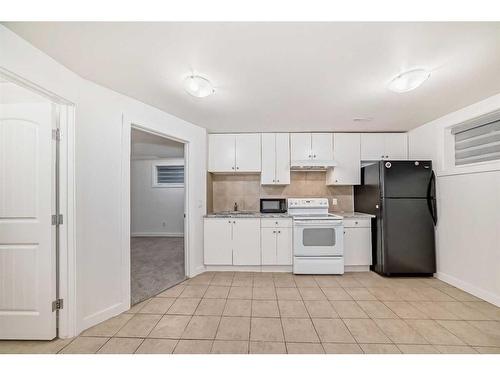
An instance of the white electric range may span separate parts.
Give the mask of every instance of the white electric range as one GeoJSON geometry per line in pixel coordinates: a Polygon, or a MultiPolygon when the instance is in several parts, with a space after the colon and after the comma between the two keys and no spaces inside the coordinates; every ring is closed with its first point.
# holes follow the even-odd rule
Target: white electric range
{"type": "Polygon", "coordinates": [[[343,244],[343,224],[342,217],[328,213],[329,203],[327,198],[289,198],[287,204],[288,210],[288,214],[293,217],[293,273],[298,274],[344,274],[343,244]]]}

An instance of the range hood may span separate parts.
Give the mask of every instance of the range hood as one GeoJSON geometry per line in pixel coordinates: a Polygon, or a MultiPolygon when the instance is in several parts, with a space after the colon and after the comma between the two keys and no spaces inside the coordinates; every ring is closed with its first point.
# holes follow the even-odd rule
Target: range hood
{"type": "Polygon", "coordinates": [[[337,162],[333,160],[325,160],[308,159],[304,160],[292,160],[290,166],[291,170],[298,171],[309,171],[313,170],[320,171],[324,171],[330,168],[337,166],[337,162]]]}

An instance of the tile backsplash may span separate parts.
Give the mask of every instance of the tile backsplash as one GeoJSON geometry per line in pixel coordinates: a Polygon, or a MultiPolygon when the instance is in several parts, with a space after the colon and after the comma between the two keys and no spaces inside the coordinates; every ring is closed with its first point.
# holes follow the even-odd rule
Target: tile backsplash
{"type": "Polygon", "coordinates": [[[259,211],[260,198],[271,197],[280,197],[284,198],[295,197],[302,197],[311,198],[315,197],[328,198],[330,205],[330,211],[334,212],[349,211],[353,211],[353,190],[352,186],[326,186],[326,172],[291,172],[291,181],[290,185],[277,186],[275,185],[260,185],[260,175],[254,174],[231,175],[215,174],[211,175],[208,180],[208,203],[207,207],[210,212],[233,210],[234,204],[237,201],[239,210],[259,211]],[[332,206],[332,198],[337,198],[337,206],[332,206]]]}

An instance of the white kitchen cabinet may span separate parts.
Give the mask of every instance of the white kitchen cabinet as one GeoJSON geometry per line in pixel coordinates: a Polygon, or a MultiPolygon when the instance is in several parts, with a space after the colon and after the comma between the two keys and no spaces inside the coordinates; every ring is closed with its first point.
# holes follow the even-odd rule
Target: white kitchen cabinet
{"type": "Polygon", "coordinates": [[[277,237],[276,233],[277,229],[268,227],[269,228],[261,228],[261,253],[262,265],[275,265],[277,261],[276,244],[277,243],[276,238],[277,237]]]}
{"type": "Polygon", "coordinates": [[[292,227],[286,228],[279,228],[277,231],[276,254],[276,265],[292,265],[292,227]]]}
{"type": "Polygon", "coordinates": [[[406,133],[361,133],[361,160],[408,160],[407,137],[406,133]]]}
{"type": "Polygon", "coordinates": [[[311,133],[311,142],[312,158],[319,160],[333,160],[333,133],[311,133]]]}
{"type": "Polygon", "coordinates": [[[237,134],[235,137],[235,167],[237,172],[261,172],[261,134],[237,134]]]}
{"type": "Polygon", "coordinates": [[[241,219],[233,218],[205,218],[204,223],[204,261],[206,265],[261,265],[260,234],[260,219],[250,218],[241,219]]]}
{"type": "Polygon", "coordinates": [[[334,159],[338,164],[333,168],[328,168],[326,183],[328,185],[360,185],[360,171],[361,167],[360,150],[360,133],[334,133],[333,140],[334,159]]]}
{"type": "Polygon", "coordinates": [[[333,138],[332,133],[290,133],[291,155],[291,160],[333,160],[333,138]]]}
{"type": "Polygon", "coordinates": [[[344,225],[344,262],[345,266],[364,266],[369,267],[372,263],[371,229],[371,218],[353,219],[346,219],[345,217],[343,221],[344,225]]]}
{"type": "Polygon", "coordinates": [[[408,160],[408,148],[407,133],[386,133],[384,145],[385,145],[385,153],[386,159],[393,160],[408,160]]]}
{"type": "Polygon", "coordinates": [[[229,218],[206,218],[204,221],[204,263],[208,265],[233,265],[232,222],[229,218]]]}
{"type": "Polygon", "coordinates": [[[275,220],[271,219],[262,219],[261,226],[261,241],[262,263],[264,265],[292,265],[292,224],[290,219],[279,219],[275,220]]]}
{"type": "Polygon", "coordinates": [[[260,219],[246,218],[244,219],[233,219],[233,234],[232,239],[233,247],[233,265],[261,265],[260,236],[260,219]]]}
{"type": "Polygon", "coordinates": [[[285,185],[290,183],[290,161],[289,138],[289,133],[262,133],[262,161],[261,184],[266,185],[285,185]]]}
{"type": "Polygon", "coordinates": [[[311,133],[290,133],[290,148],[291,160],[307,160],[312,157],[311,148],[311,133]]]}
{"type": "Polygon", "coordinates": [[[260,134],[257,133],[253,134],[209,134],[209,172],[241,172],[252,173],[261,171],[261,141],[260,134]]]}
{"type": "Polygon", "coordinates": [[[211,134],[208,136],[209,144],[209,172],[235,172],[235,136],[231,134],[211,134]]]}

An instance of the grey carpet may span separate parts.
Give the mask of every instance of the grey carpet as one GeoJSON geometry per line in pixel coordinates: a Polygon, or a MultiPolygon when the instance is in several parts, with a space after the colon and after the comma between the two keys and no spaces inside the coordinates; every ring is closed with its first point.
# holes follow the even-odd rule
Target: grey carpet
{"type": "Polygon", "coordinates": [[[155,295],[185,279],[184,254],[184,237],[131,237],[131,304],[133,305],[155,295]]]}

